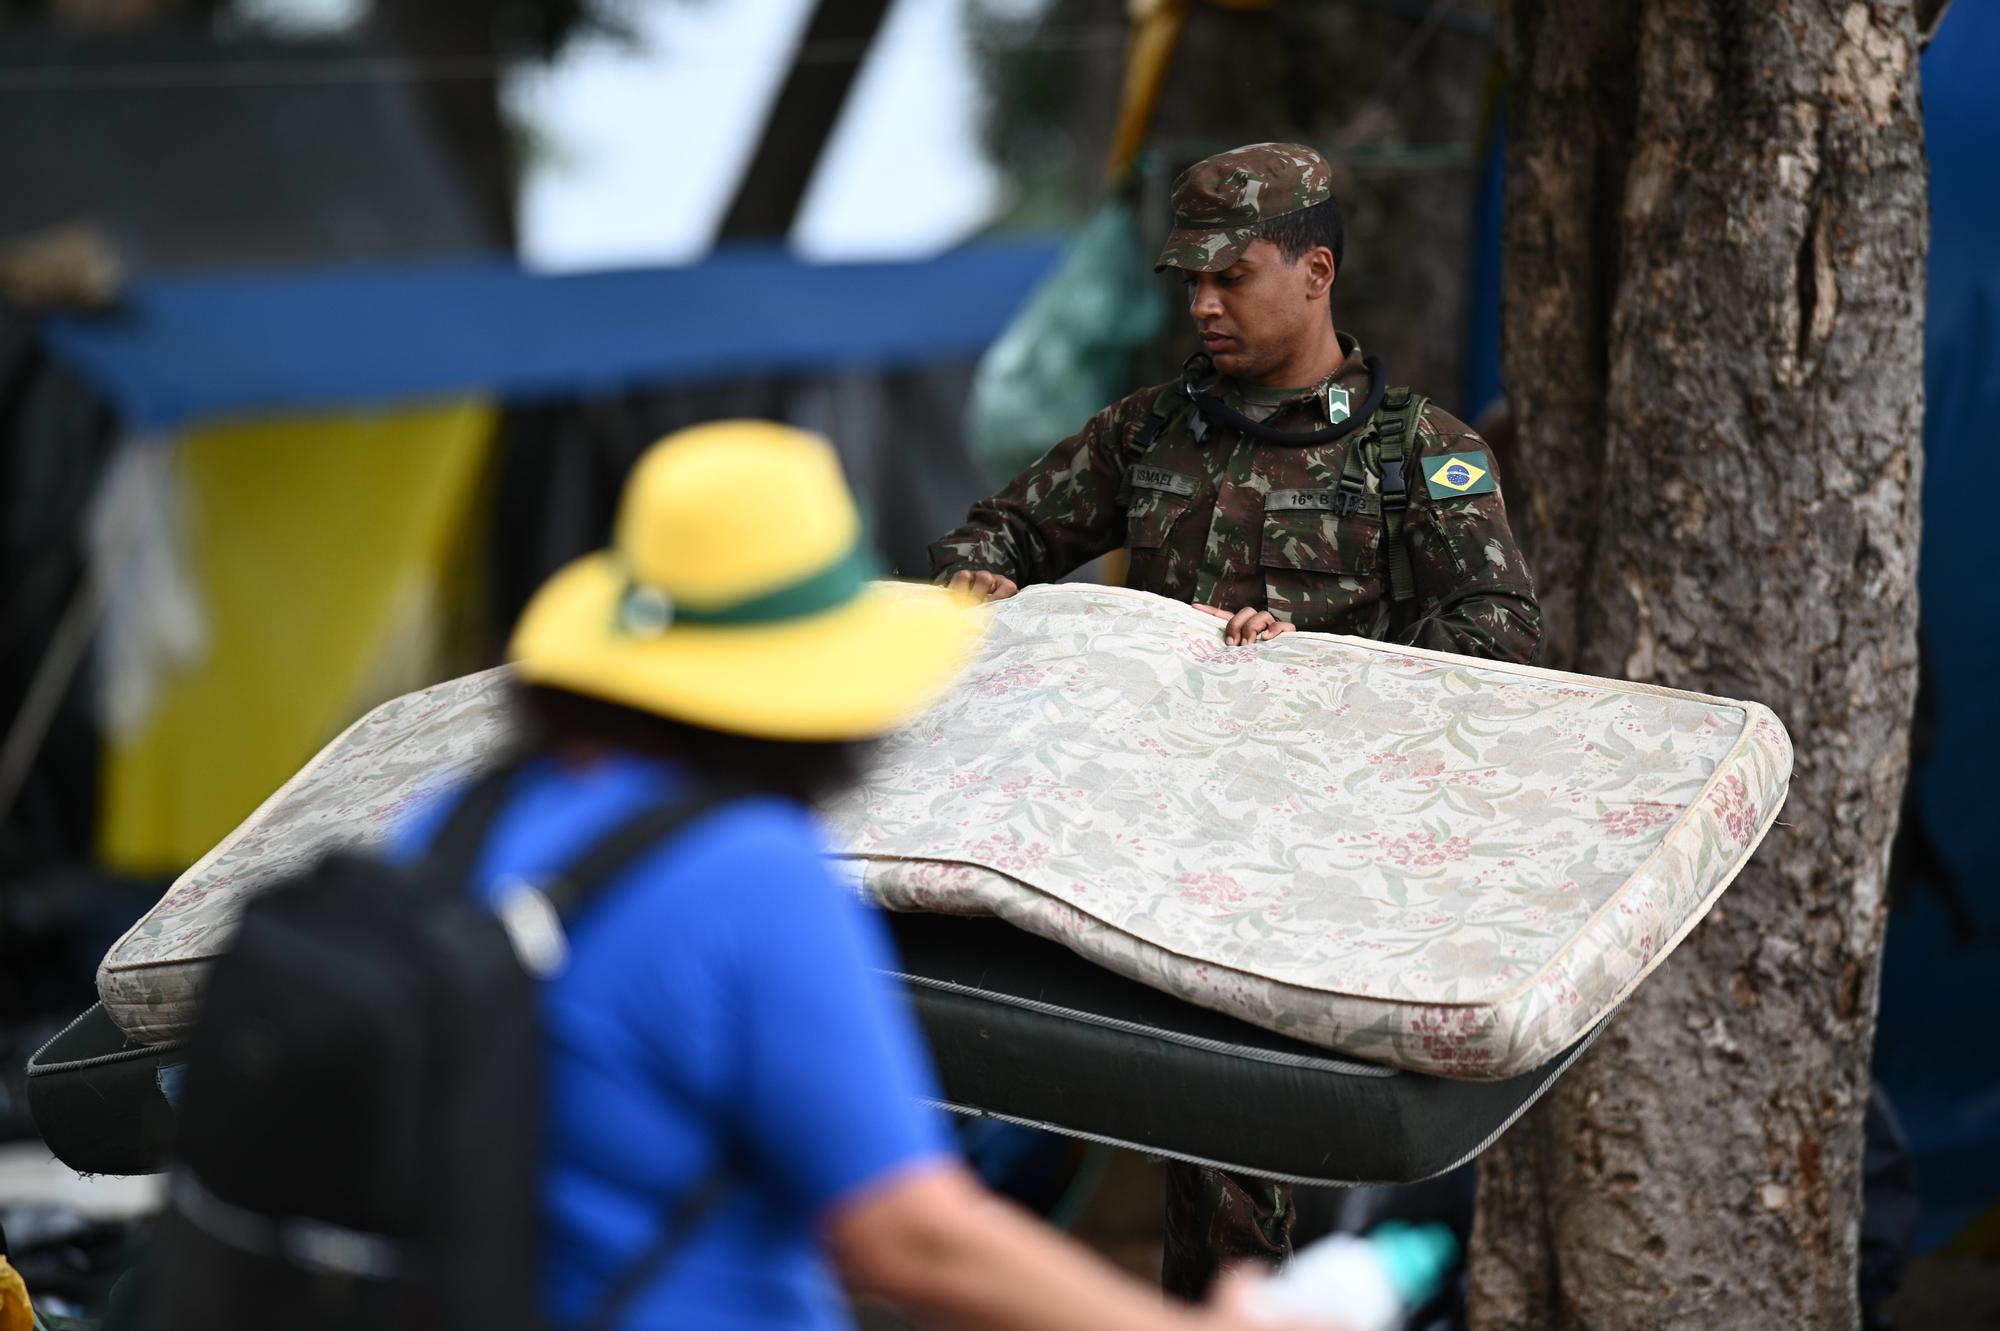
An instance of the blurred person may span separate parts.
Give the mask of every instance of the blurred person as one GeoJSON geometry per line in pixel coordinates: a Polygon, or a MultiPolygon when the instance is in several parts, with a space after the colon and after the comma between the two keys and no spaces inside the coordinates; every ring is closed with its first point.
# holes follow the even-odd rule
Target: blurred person
{"type": "MultiPolygon", "coordinates": [[[[1331,293],[1343,259],[1343,223],[1326,161],[1307,145],[1270,143],[1244,146],[1199,162],[1177,177],[1172,193],[1173,227],[1155,269],[1179,271],[1200,345],[1176,381],[1144,388],[1100,411],[929,548],[934,578],[992,600],[1012,596],[1022,585],[1053,580],[1120,546],[1129,550],[1128,586],[1189,603],[1219,619],[1226,644],[1256,644],[1295,630],[1338,632],[1463,655],[1526,663],[1540,640],[1540,614],[1528,568],[1509,526],[1492,451],[1472,429],[1405,387],[1390,386],[1380,363],[1332,322],[1331,293]]],[[[1166,1208],[1166,1287],[1194,1297],[1230,1259],[1280,1260],[1290,1252],[1294,1214],[1289,1186],[1169,1161],[1166,1208]]]]}
{"type": "MultiPolygon", "coordinates": [[[[891,946],[884,924],[831,878],[809,802],[850,782],[869,740],[922,710],[947,685],[975,644],[978,619],[941,589],[875,583],[861,524],[828,444],[789,427],[746,420],[682,430],[642,457],[622,497],[613,547],[557,572],[527,606],[509,649],[518,669],[528,748],[476,863],[474,888],[493,901],[509,880],[548,881],[598,838],[642,811],[708,789],[743,791],[609,881],[569,930],[567,966],[543,984],[546,1152],[541,1183],[545,1314],[566,1326],[603,1302],[668,1225],[685,1223],[686,1239],[629,1303],[622,1327],[819,1328],[846,1324],[834,1270],[853,1287],[960,1326],[988,1328],[1249,1328],[1243,1284],[1206,1309],[1171,1303],[982,1188],[951,1151],[925,1049],[890,980],[891,946]]],[[[398,840],[402,857],[418,858],[453,806],[448,795],[420,813],[398,840]]]]}

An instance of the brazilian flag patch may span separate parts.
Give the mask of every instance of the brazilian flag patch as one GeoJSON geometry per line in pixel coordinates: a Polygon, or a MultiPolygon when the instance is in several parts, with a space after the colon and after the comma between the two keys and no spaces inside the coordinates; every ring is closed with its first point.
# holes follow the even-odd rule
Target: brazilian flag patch
{"type": "Polygon", "coordinates": [[[1495,492],[1497,487],[1492,476],[1490,460],[1484,450],[1450,454],[1424,459],[1423,465],[1430,494],[1435,500],[1495,492]]]}

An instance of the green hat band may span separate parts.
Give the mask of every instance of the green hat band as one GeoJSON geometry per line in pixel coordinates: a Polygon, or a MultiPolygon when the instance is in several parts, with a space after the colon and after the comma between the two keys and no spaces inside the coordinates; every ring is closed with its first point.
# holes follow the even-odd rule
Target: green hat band
{"type": "Polygon", "coordinates": [[[806,618],[842,607],[857,598],[880,570],[865,541],[858,541],[834,563],[798,581],[741,601],[703,609],[676,604],[659,589],[629,580],[619,600],[617,627],[634,636],[655,636],[675,624],[706,626],[746,626],[771,624],[806,618]]]}

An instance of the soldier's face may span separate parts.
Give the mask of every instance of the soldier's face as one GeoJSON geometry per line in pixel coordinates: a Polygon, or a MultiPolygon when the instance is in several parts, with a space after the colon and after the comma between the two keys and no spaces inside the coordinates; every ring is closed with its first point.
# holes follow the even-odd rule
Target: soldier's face
{"type": "Polygon", "coordinates": [[[1289,261],[1274,243],[1258,238],[1233,266],[1214,272],[1183,271],[1189,310],[1204,349],[1221,372],[1246,383],[1284,387],[1263,377],[1286,368],[1303,336],[1328,319],[1324,297],[1333,277],[1330,251],[1316,247],[1296,261],[1289,261]]]}

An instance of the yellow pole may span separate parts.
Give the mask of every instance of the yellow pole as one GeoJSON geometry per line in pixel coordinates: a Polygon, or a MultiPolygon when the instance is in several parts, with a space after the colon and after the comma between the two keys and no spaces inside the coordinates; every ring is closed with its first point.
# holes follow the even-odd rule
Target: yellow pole
{"type": "MultiPolygon", "coordinates": [[[[1118,122],[1114,131],[1106,169],[1107,181],[1115,191],[1128,179],[1139,150],[1143,145],[1191,0],[1128,0],[1128,13],[1133,26],[1128,46],[1118,122]]],[[[1120,586],[1126,582],[1129,569],[1129,552],[1122,547],[1106,554],[1099,563],[1098,576],[1105,585],[1120,586]]]]}
{"type": "Polygon", "coordinates": [[[1133,26],[1127,52],[1119,115],[1107,164],[1107,178],[1115,188],[1125,180],[1144,141],[1166,74],[1192,0],[1128,0],[1128,10],[1133,26]]]}
{"type": "Polygon", "coordinates": [[[25,1283],[4,1257],[0,1257],[0,1331],[34,1331],[35,1316],[25,1283]]]}
{"type": "MultiPolygon", "coordinates": [[[[1134,28],[1128,46],[1119,117],[1107,163],[1107,179],[1114,188],[1123,183],[1143,143],[1164,82],[1164,78],[1193,0],[1128,0],[1127,11],[1134,28]]],[[[1217,7],[1243,11],[1267,10],[1273,0],[1208,0],[1217,7]]]]}

